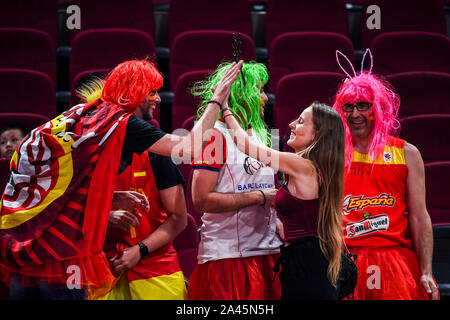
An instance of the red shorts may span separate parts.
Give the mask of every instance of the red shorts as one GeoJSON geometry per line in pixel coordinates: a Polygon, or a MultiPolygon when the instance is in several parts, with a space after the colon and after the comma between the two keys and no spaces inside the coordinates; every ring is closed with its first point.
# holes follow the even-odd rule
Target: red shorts
{"type": "Polygon", "coordinates": [[[280,254],[269,255],[240,258],[223,259],[209,262],[197,265],[190,277],[188,291],[188,299],[193,300],[271,300],[280,299],[281,295],[281,286],[278,278],[272,270],[280,254]]]}
{"type": "Polygon", "coordinates": [[[420,282],[421,273],[415,253],[410,249],[402,247],[385,247],[381,248],[367,247],[350,247],[349,251],[357,255],[356,263],[358,267],[358,279],[354,294],[354,300],[428,300],[430,299],[420,282]]]}

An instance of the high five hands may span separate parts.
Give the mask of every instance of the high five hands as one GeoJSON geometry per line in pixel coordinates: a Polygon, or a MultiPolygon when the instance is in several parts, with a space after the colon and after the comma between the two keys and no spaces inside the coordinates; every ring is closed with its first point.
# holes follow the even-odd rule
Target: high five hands
{"type": "Polygon", "coordinates": [[[222,104],[222,109],[228,107],[228,100],[230,93],[232,85],[239,75],[243,64],[243,59],[238,62],[233,62],[227,70],[223,74],[220,79],[217,83],[214,88],[211,88],[213,95],[212,100],[216,101],[222,104]]]}

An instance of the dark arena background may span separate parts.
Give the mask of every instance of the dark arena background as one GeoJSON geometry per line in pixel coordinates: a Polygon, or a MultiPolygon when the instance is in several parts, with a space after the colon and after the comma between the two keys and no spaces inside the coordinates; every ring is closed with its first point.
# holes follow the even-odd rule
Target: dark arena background
{"type": "MultiPolygon", "coordinates": [[[[433,0],[167,0],[0,0],[0,128],[17,123],[30,130],[51,119],[80,102],[75,93],[76,88],[95,76],[105,76],[118,64],[128,59],[150,57],[157,65],[164,77],[164,84],[160,91],[161,102],[151,123],[168,133],[181,128],[190,130],[194,122],[199,101],[188,92],[195,81],[202,79],[223,60],[232,61],[232,34],[240,33],[242,40],[242,60],[263,62],[267,67],[270,77],[265,89],[268,96],[264,117],[270,129],[279,129],[279,150],[286,149],[287,126],[302,110],[316,100],[332,105],[337,87],[346,78],[336,62],[336,49],[348,56],[356,71],[360,70],[364,50],[369,47],[374,57],[373,72],[387,79],[401,98],[399,137],[415,145],[420,151],[425,164],[427,208],[432,220],[434,240],[433,271],[440,290],[441,300],[449,300],[450,294],[450,136],[450,1],[433,0]]],[[[187,282],[197,262],[196,258],[199,242],[198,231],[201,225],[200,214],[193,207],[190,195],[191,165],[181,163],[179,167],[185,179],[185,190],[188,213],[188,227],[173,241],[187,282]]],[[[9,177],[9,160],[0,159],[0,188],[3,192],[9,177]]]]}

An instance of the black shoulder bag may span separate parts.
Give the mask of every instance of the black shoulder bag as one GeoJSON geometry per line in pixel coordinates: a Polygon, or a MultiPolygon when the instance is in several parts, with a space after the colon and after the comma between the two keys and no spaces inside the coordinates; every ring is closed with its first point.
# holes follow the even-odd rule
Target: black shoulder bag
{"type": "Polygon", "coordinates": [[[358,270],[355,262],[357,257],[356,255],[344,251],[341,255],[341,267],[339,275],[339,290],[338,299],[343,299],[353,293],[357,282],[358,270]]]}

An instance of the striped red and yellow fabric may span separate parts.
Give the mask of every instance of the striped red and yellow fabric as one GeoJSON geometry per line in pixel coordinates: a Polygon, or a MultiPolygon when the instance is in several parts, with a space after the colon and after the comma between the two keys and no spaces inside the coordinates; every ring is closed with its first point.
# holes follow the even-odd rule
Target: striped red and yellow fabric
{"type": "Polygon", "coordinates": [[[127,122],[130,115],[116,105],[97,100],[95,102],[76,106],[32,131],[22,142],[11,160],[11,175],[0,204],[0,265],[10,271],[19,273],[32,281],[46,281],[50,283],[65,283],[68,276],[67,271],[70,266],[79,266],[81,285],[99,286],[114,279],[110,273],[107,261],[102,251],[113,193],[113,183],[119,167],[120,157],[127,122]]]}
{"type": "MultiPolygon", "coordinates": [[[[133,269],[127,271],[119,280],[113,290],[106,295],[96,292],[90,295],[89,299],[118,300],[182,300],[188,298],[183,274],[179,265],[177,253],[170,242],[152,253],[149,257],[141,260],[133,269]]],[[[142,215],[139,226],[130,228],[128,233],[115,228],[108,228],[105,246],[108,256],[120,255],[125,248],[132,246],[145,239],[158,228],[167,218],[167,214],[163,208],[150,162],[148,152],[145,152],[141,155],[134,154],[132,163],[118,178],[115,185],[115,190],[132,190],[144,194],[148,199],[151,208],[147,211],[137,208],[142,215]]]]}

